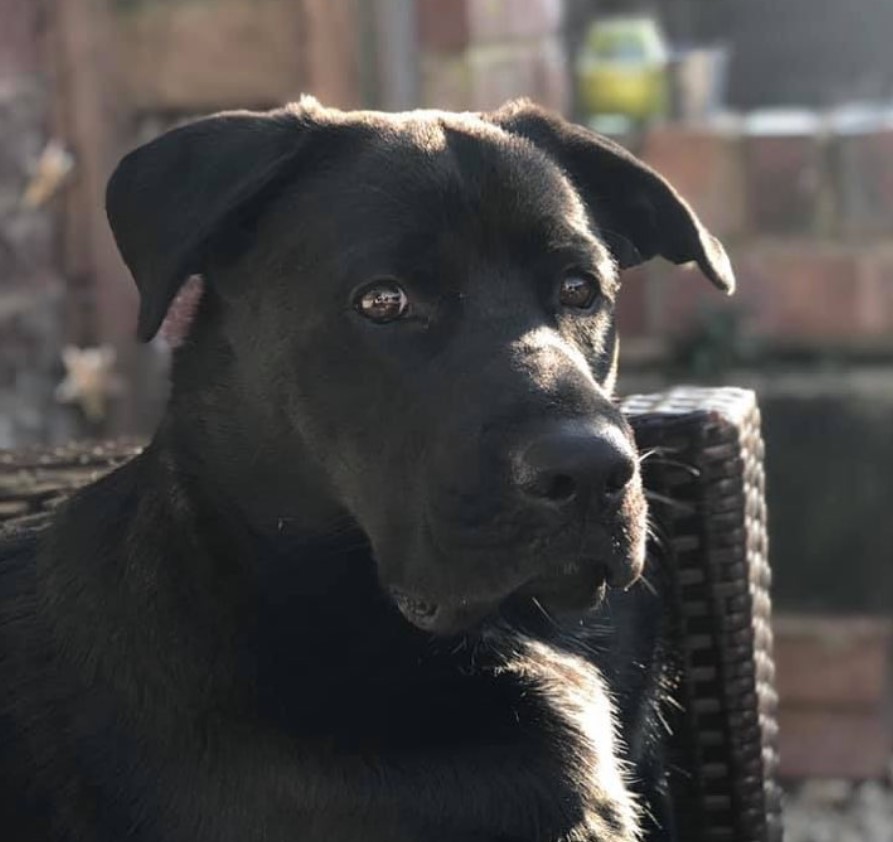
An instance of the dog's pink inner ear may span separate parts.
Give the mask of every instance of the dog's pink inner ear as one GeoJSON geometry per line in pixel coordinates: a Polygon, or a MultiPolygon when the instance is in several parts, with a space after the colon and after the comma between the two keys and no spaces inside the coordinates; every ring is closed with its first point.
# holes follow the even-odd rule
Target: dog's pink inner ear
{"type": "Polygon", "coordinates": [[[172,302],[166,314],[159,331],[159,335],[172,347],[176,348],[184,342],[188,335],[194,320],[204,292],[204,281],[200,275],[194,275],[189,277],[172,302]]]}
{"type": "Polygon", "coordinates": [[[106,197],[108,219],[119,250],[141,293],[137,333],[141,341],[149,341],[157,332],[183,282],[192,274],[203,271],[209,246],[234,215],[252,202],[274,195],[276,182],[296,165],[317,125],[298,108],[287,108],[266,112],[226,112],[177,127],[130,152],[121,160],[109,180],[106,197]]]}

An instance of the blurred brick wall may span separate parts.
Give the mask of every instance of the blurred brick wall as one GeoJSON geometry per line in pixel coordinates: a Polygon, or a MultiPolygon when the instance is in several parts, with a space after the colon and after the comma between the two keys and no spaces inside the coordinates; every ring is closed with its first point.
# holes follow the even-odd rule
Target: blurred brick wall
{"type": "Polygon", "coordinates": [[[360,54],[357,5],[351,0],[188,0],[175,3],[143,2],[120,7],[115,17],[116,35],[114,47],[127,106],[142,114],[199,114],[227,108],[270,108],[298,98],[301,93],[312,93],[328,104],[346,108],[361,106],[360,54]]]}
{"type": "Polygon", "coordinates": [[[668,126],[654,129],[642,141],[638,153],[670,180],[729,249],[738,279],[738,295],[726,302],[689,267],[673,267],[661,260],[627,273],[627,291],[620,304],[620,327],[625,340],[646,339],[652,346],[694,330],[714,312],[733,310],[741,315],[745,333],[772,347],[865,350],[893,353],[893,127],[837,135],[826,131],[785,137],[745,133],[740,127],[696,128],[668,126]]]}
{"type": "Polygon", "coordinates": [[[786,777],[822,777],[859,779],[884,778],[893,754],[893,711],[891,707],[893,688],[893,624],[878,619],[811,617],[777,617],[774,624],[777,685],[780,699],[779,721],[781,772],[786,777]]]}
{"type": "Polygon", "coordinates": [[[145,3],[123,8],[116,17],[119,36],[116,41],[125,94],[131,106],[141,112],[198,113],[233,107],[273,107],[298,96],[305,74],[305,27],[300,3],[283,0],[264,0],[248,3],[237,0],[217,0],[213,2],[145,3]]]}
{"type": "Polygon", "coordinates": [[[622,391],[656,390],[672,380],[702,376],[691,370],[655,374],[689,338],[732,311],[740,316],[738,342],[747,343],[755,355],[713,375],[757,390],[763,412],[779,694],[782,773],[789,777],[879,778],[885,776],[893,750],[893,633],[888,618],[893,596],[890,560],[893,525],[887,515],[893,487],[893,436],[889,433],[893,399],[893,126],[841,132],[831,122],[815,120],[814,130],[786,135],[762,133],[746,121],[710,128],[673,125],[655,128],[635,143],[635,151],[668,178],[727,246],[738,278],[738,295],[726,300],[692,267],[675,267],[660,259],[626,273],[618,310],[624,356],[622,391]],[[871,359],[872,366],[828,364],[835,355],[842,360],[871,359]],[[776,352],[787,352],[784,365],[764,365],[776,352]]]}
{"type": "Polygon", "coordinates": [[[484,110],[494,108],[513,97],[528,96],[557,110],[567,111],[570,100],[570,89],[562,28],[564,1],[558,0],[417,0],[420,74],[420,105],[455,110],[484,110]]]}

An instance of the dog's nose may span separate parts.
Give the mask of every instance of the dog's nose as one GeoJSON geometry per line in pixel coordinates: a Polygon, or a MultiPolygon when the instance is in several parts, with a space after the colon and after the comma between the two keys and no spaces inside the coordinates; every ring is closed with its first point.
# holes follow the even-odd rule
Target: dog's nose
{"type": "Polygon", "coordinates": [[[635,475],[636,457],[632,447],[622,436],[611,431],[561,430],[544,433],[529,443],[521,452],[518,476],[520,489],[527,499],[543,507],[562,508],[576,501],[606,505],[616,501],[635,475]]]}

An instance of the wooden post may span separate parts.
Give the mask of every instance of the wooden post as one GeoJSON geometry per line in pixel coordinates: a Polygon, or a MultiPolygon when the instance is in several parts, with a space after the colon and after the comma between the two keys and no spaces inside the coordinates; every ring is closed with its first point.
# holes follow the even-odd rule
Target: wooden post
{"type": "Polygon", "coordinates": [[[138,429],[133,373],[138,351],[134,340],[137,303],[136,289],[118,253],[106,219],[104,198],[106,182],[124,147],[122,127],[126,116],[118,83],[116,32],[110,0],[53,0],[48,8],[49,42],[55,97],[54,132],[74,154],[76,162],[75,176],[66,194],[62,242],[62,261],[72,299],[87,311],[74,315],[70,340],[80,344],[110,344],[118,354],[118,369],[131,387],[117,403],[104,432],[109,434],[138,429]]]}
{"type": "Polygon", "coordinates": [[[375,63],[378,79],[378,107],[389,110],[410,110],[419,104],[419,84],[415,0],[374,0],[373,7],[375,19],[374,38],[375,63]]]}
{"type": "Polygon", "coordinates": [[[0,0],[0,74],[0,78],[22,74],[39,72],[40,68],[37,40],[35,36],[37,29],[36,23],[40,9],[39,3],[32,0],[0,0]]]}
{"type": "Polygon", "coordinates": [[[90,279],[94,294],[94,339],[119,345],[133,339],[137,298],[128,271],[119,257],[107,223],[104,208],[105,184],[122,150],[121,98],[115,82],[120,77],[115,66],[115,33],[108,0],[57,0],[53,5],[54,52],[56,57],[57,131],[76,157],[75,179],[69,192],[63,257],[66,271],[72,277],[90,279]]]}
{"type": "Polygon", "coordinates": [[[361,54],[359,12],[356,0],[303,0],[304,16],[307,35],[304,42],[307,50],[306,71],[306,90],[320,99],[324,104],[345,108],[359,107],[363,105],[360,80],[360,58],[361,54]]]}

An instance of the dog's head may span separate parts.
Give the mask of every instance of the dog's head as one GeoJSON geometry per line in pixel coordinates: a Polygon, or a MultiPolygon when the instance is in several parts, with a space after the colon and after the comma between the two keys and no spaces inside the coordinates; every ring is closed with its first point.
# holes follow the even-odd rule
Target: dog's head
{"type": "Polygon", "coordinates": [[[734,282],[725,252],[666,181],[619,146],[523,101],[486,114],[338,112],[308,100],[271,113],[227,113],[177,129],[126,156],[108,185],[108,213],[116,239],[141,291],[139,335],[151,339],[186,277],[203,274],[207,295],[173,378],[175,395],[189,389],[205,395],[193,417],[207,439],[227,442],[226,461],[237,465],[236,502],[280,524],[304,509],[346,511],[369,538],[380,581],[410,622],[439,633],[465,628],[516,593],[538,597],[554,608],[585,606],[597,598],[605,582],[626,586],[639,574],[645,550],[645,506],[632,434],[611,400],[618,351],[613,316],[621,269],[660,254],[677,263],[695,261],[710,281],[730,292],[734,282]]]}

